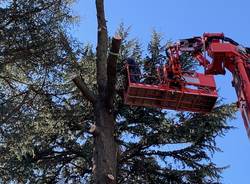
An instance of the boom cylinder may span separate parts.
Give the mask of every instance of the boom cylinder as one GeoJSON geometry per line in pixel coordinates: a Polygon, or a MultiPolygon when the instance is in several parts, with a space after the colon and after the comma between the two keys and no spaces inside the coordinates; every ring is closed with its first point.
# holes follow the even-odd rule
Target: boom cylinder
{"type": "Polygon", "coordinates": [[[241,58],[238,57],[236,60],[237,70],[238,68],[238,73],[240,81],[240,86],[238,86],[236,85],[235,87],[237,94],[239,102],[239,107],[241,111],[244,122],[245,127],[249,138],[250,138],[250,83],[249,79],[244,62],[241,58]]]}

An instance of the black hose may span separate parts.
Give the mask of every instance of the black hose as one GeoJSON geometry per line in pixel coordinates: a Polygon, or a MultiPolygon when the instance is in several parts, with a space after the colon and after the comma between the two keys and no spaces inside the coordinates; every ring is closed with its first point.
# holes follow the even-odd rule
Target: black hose
{"type": "Polygon", "coordinates": [[[224,37],[224,39],[223,40],[228,42],[236,46],[238,46],[240,44],[228,37],[224,37]]]}
{"type": "Polygon", "coordinates": [[[250,48],[249,47],[245,47],[247,53],[250,54],[250,48]]]}

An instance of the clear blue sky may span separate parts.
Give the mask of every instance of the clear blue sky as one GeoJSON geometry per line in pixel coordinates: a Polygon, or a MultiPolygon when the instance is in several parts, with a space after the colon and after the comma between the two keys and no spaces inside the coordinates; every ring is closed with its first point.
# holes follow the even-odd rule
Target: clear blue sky
{"type": "MultiPolygon", "coordinates": [[[[136,37],[142,42],[145,50],[152,31],[154,29],[162,33],[166,39],[178,40],[177,39],[201,35],[204,32],[224,32],[227,36],[232,38],[243,45],[250,46],[250,0],[106,0],[105,5],[109,34],[113,35],[119,24],[123,21],[127,26],[132,26],[131,33],[131,37],[136,37]]],[[[228,123],[238,128],[230,131],[224,138],[218,138],[218,143],[224,152],[215,155],[214,160],[221,166],[231,165],[223,174],[223,183],[228,184],[249,184],[250,150],[250,142],[247,137],[240,114],[238,113],[236,120],[228,123]]],[[[96,16],[94,0],[78,0],[75,9],[75,13],[81,16],[81,20],[78,27],[75,30],[75,36],[85,43],[89,42],[96,45],[96,16]]],[[[231,85],[231,76],[229,73],[225,76],[216,76],[217,85],[220,90],[219,93],[225,100],[225,102],[236,102],[236,97],[235,92],[231,85]]]]}

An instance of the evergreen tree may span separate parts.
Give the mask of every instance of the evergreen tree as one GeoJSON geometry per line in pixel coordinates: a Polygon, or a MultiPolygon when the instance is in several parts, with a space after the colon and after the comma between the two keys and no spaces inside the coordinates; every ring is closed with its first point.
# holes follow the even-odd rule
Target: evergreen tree
{"type": "MultiPolygon", "coordinates": [[[[166,60],[161,42],[162,38],[157,32],[153,32],[151,41],[148,46],[148,55],[144,58],[141,45],[137,39],[129,39],[129,30],[123,24],[116,33],[121,37],[120,54],[116,63],[117,56],[111,54],[107,59],[108,45],[113,53],[117,52],[120,39],[108,40],[104,12],[103,1],[96,0],[99,19],[98,47],[96,52],[88,45],[82,48],[68,36],[66,27],[75,19],[70,13],[71,1],[30,0],[26,1],[13,0],[5,2],[0,9],[0,38],[0,133],[0,183],[7,183],[128,183],[220,183],[220,174],[223,169],[212,162],[212,154],[220,149],[216,146],[215,137],[224,135],[230,128],[225,122],[229,119],[233,119],[236,106],[218,103],[212,112],[208,114],[188,113],[180,113],[153,108],[135,107],[124,105],[123,101],[124,79],[124,60],[128,57],[133,57],[144,69],[148,73],[154,74],[157,65],[161,65],[166,60]],[[114,78],[109,78],[116,75],[111,71],[117,71],[117,81],[114,87],[114,78]],[[71,74],[77,74],[73,84],[71,74]],[[82,96],[75,85],[82,91],[82,96]],[[99,119],[104,115],[105,119],[99,119]]],[[[193,67],[193,63],[188,56],[183,56],[183,67],[189,69],[193,67]]]]}

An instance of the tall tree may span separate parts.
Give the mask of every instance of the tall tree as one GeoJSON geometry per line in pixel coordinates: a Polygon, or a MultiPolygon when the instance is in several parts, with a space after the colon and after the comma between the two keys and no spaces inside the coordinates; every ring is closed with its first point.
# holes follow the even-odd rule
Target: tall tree
{"type": "MultiPolygon", "coordinates": [[[[0,34],[1,38],[0,43],[1,50],[0,54],[0,104],[0,177],[1,183],[135,183],[218,183],[222,169],[212,162],[211,154],[219,150],[216,145],[215,138],[222,135],[230,129],[225,120],[232,118],[236,109],[233,105],[224,105],[218,104],[210,114],[183,113],[175,113],[158,109],[139,107],[131,107],[123,104],[122,93],[124,86],[124,59],[131,56],[136,59],[144,70],[153,74],[155,65],[164,63],[166,59],[162,53],[161,36],[155,31],[148,46],[148,55],[144,58],[140,43],[135,39],[129,39],[128,30],[123,25],[119,29],[115,38],[109,40],[106,23],[103,0],[96,0],[98,28],[97,36],[98,42],[96,52],[88,45],[81,48],[67,34],[66,27],[74,19],[70,12],[70,1],[34,0],[22,1],[5,1],[0,10],[0,34]],[[77,74],[71,82],[72,74],[77,74]],[[81,90],[82,96],[77,89],[81,90]]],[[[187,55],[183,57],[184,68],[194,67],[187,55]]]]}
{"type": "Polygon", "coordinates": [[[78,77],[73,80],[81,90],[85,98],[93,104],[95,117],[95,123],[92,127],[91,132],[94,136],[93,170],[94,178],[96,184],[109,183],[116,183],[117,157],[118,152],[117,145],[115,141],[115,126],[114,105],[113,107],[114,100],[116,76],[116,64],[120,46],[121,42],[121,37],[114,37],[112,40],[111,47],[109,52],[109,56],[107,58],[108,48],[108,37],[107,28],[104,9],[104,4],[103,0],[96,0],[96,6],[98,27],[97,42],[96,59],[96,63],[97,93],[96,95],[91,91],[87,88],[84,81],[78,77]]]}

